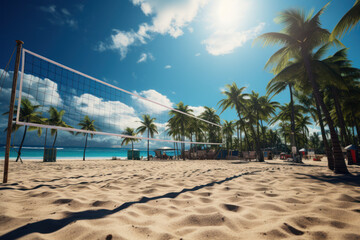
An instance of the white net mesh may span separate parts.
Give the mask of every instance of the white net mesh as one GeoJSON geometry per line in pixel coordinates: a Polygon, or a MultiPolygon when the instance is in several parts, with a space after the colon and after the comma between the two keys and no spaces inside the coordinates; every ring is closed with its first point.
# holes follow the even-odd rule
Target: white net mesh
{"type": "Polygon", "coordinates": [[[78,132],[142,139],[149,139],[154,141],[177,142],[212,145],[221,145],[221,126],[195,116],[191,112],[187,114],[173,108],[171,101],[153,89],[138,93],[125,90],[72,69],[23,48],[22,68],[16,124],[78,132]],[[153,121],[157,129],[153,136],[148,136],[147,132],[133,136],[128,136],[124,131],[128,126],[136,131],[142,124],[144,115],[148,115],[153,121]],[[22,118],[20,113],[21,105],[25,98],[34,105],[39,105],[38,111],[44,119],[40,121],[22,118]],[[88,130],[82,130],[79,124],[85,116],[94,121],[96,132],[88,130]],[[186,131],[182,130],[179,121],[175,127],[169,125],[169,119],[173,116],[170,112],[180,115],[185,119],[184,124],[186,131]],[[55,108],[59,114],[63,109],[62,122],[58,123],[49,121],[51,108],[55,108]]]}

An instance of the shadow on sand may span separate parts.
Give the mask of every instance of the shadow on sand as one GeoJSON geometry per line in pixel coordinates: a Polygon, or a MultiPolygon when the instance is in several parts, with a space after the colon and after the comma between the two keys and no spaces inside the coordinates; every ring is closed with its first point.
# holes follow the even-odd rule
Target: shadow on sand
{"type": "Polygon", "coordinates": [[[223,180],[211,182],[207,184],[201,185],[196,186],[192,188],[186,188],[178,192],[170,192],[163,195],[153,197],[149,198],[147,197],[143,197],[137,201],[126,202],[116,208],[112,210],[105,209],[93,210],[87,210],[79,212],[75,212],[64,218],[60,219],[47,219],[32,223],[27,224],[11,231],[1,236],[0,235],[0,240],[11,239],[16,239],[25,236],[29,234],[38,232],[44,234],[52,233],[61,229],[69,224],[78,220],[82,220],[99,219],[118,212],[123,210],[135,204],[144,203],[154,200],[168,198],[174,199],[178,196],[183,193],[195,191],[199,190],[206,187],[212,186],[216,184],[220,184],[240,177],[246,175],[254,174],[262,171],[258,170],[256,171],[248,172],[237,175],[223,179],[223,180]]]}
{"type": "Polygon", "coordinates": [[[321,181],[333,184],[342,184],[354,186],[360,186],[360,175],[348,174],[350,175],[320,175],[316,176],[312,175],[299,173],[294,173],[299,176],[298,179],[313,179],[319,181],[321,181]]]}

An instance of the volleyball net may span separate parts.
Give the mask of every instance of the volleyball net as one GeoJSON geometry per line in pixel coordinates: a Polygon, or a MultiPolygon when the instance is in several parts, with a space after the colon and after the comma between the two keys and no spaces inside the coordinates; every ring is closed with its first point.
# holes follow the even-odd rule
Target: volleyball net
{"type": "MultiPolygon", "coordinates": [[[[221,125],[204,119],[201,107],[194,108],[189,107],[190,111],[186,113],[177,109],[176,105],[169,100],[166,96],[152,89],[141,91],[128,91],[107,82],[100,80],[27,50],[23,48],[21,67],[16,124],[75,132],[122,137],[155,141],[211,145],[222,145],[221,125]],[[24,118],[22,112],[28,103],[36,107],[36,112],[40,113],[41,118],[24,118]],[[141,131],[142,126],[149,124],[149,119],[152,124],[150,128],[154,129],[148,133],[146,126],[145,131],[141,131]],[[83,127],[87,117],[94,128],[83,127]],[[128,128],[132,128],[137,135],[128,135],[128,128]]],[[[123,85],[118,79],[119,84],[123,85]]]]}

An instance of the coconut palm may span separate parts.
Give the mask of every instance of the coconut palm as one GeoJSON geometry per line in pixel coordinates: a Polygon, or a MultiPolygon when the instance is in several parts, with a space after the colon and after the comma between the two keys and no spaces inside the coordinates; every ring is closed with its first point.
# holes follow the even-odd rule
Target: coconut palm
{"type": "Polygon", "coordinates": [[[335,53],[335,54],[323,60],[323,62],[330,66],[332,71],[339,76],[339,82],[337,79],[324,81],[326,87],[325,90],[330,90],[323,92],[327,99],[331,98],[333,101],[333,105],[334,107],[332,112],[334,117],[332,118],[336,119],[341,131],[341,136],[345,145],[347,145],[351,142],[348,136],[347,130],[346,128],[345,119],[343,114],[341,105],[342,99],[346,99],[349,95],[349,89],[353,88],[356,82],[356,79],[360,78],[360,69],[355,68],[351,66],[351,61],[347,57],[347,48],[343,48],[335,53]]]}
{"type": "Polygon", "coordinates": [[[360,19],[360,0],[356,0],[353,6],[341,19],[337,24],[333,30],[330,37],[331,41],[337,37],[342,37],[345,32],[350,31],[357,25],[360,19]]]}
{"type": "Polygon", "coordinates": [[[310,137],[310,139],[309,143],[310,147],[314,149],[316,153],[317,152],[318,152],[320,148],[320,141],[319,134],[314,132],[310,137]]]}
{"type": "MultiPolygon", "coordinates": [[[[180,102],[176,105],[175,110],[170,110],[169,113],[170,117],[171,117],[168,122],[173,126],[178,126],[181,137],[181,140],[184,141],[185,139],[184,140],[186,133],[186,126],[190,126],[191,120],[190,116],[188,115],[192,115],[193,110],[188,107],[190,106],[184,104],[183,102],[180,102]]],[[[185,145],[183,142],[181,145],[181,151],[183,158],[185,158],[185,154],[184,153],[185,149],[185,145]]]]}
{"type": "Polygon", "coordinates": [[[273,63],[277,63],[279,70],[284,71],[287,67],[286,66],[292,58],[301,58],[301,61],[291,66],[291,68],[304,68],[305,70],[307,79],[311,86],[315,100],[321,108],[325,117],[330,131],[334,158],[334,173],[348,173],[348,172],[341,149],[340,142],[328,109],[324,102],[320,89],[319,83],[317,82],[314,69],[326,69],[322,62],[312,61],[312,52],[317,48],[328,42],[330,34],[326,29],[321,28],[319,17],[325,10],[328,4],[313,16],[311,13],[307,16],[300,10],[292,9],[281,12],[278,19],[279,22],[285,25],[283,31],[278,33],[277,32],[267,33],[257,38],[264,41],[264,45],[269,45],[280,44],[284,46],[268,60],[273,63]]]}
{"type": "MultiPolygon", "coordinates": [[[[167,134],[173,138],[174,140],[179,141],[181,140],[180,134],[180,130],[178,125],[174,124],[176,123],[172,121],[173,122],[167,122],[166,126],[167,128],[167,134]]],[[[176,149],[176,153],[178,153],[178,142],[174,142],[174,149],[176,149]]],[[[177,157],[176,154],[175,157],[177,157]]]]}
{"type": "MultiPolygon", "coordinates": [[[[134,142],[138,142],[138,139],[135,138],[125,137],[122,142],[121,145],[122,147],[124,144],[127,145],[131,142],[132,146],[132,161],[134,158],[134,142]]],[[[136,135],[136,133],[134,129],[129,127],[128,126],[122,134],[124,135],[131,136],[135,137],[136,135]]]]}
{"type": "MultiPolygon", "coordinates": [[[[203,119],[218,125],[220,124],[220,119],[219,115],[216,114],[216,110],[212,108],[205,106],[204,109],[205,109],[204,112],[201,113],[199,117],[203,119]]],[[[203,124],[205,125],[204,130],[207,131],[208,135],[208,142],[217,142],[219,141],[220,133],[219,135],[220,130],[219,127],[216,126],[211,124],[203,124]]]]}
{"type": "MultiPolygon", "coordinates": [[[[44,119],[44,118],[41,117],[41,113],[36,110],[40,107],[42,106],[38,105],[33,105],[30,100],[26,98],[22,98],[21,103],[19,117],[19,121],[22,122],[38,123],[39,124],[43,123],[44,119]]],[[[28,131],[32,131],[37,130],[38,137],[39,136],[41,136],[42,130],[40,127],[36,127],[25,125],[23,136],[17,153],[18,153],[16,160],[16,162],[20,159],[21,163],[22,162],[21,158],[20,158],[23,145],[27,132],[28,131]]],[[[12,126],[12,131],[14,132],[18,130],[23,125],[18,125],[14,123],[12,126]]],[[[18,114],[17,113],[17,108],[15,105],[14,111],[14,115],[18,114]]],[[[8,112],[7,112],[2,115],[7,115],[10,113],[8,112]]],[[[7,128],[4,130],[7,131],[7,128]]]]}
{"type": "Polygon", "coordinates": [[[223,127],[223,133],[226,140],[226,147],[228,151],[231,147],[232,143],[232,138],[235,130],[235,126],[233,122],[231,121],[224,120],[223,127]]]}
{"type": "MultiPolygon", "coordinates": [[[[246,124],[243,118],[244,110],[246,109],[245,105],[246,99],[247,94],[243,93],[243,92],[246,88],[247,87],[238,88],[238,87],[234,81],[230,86],[229,84],[225,86],[225,91],[221,92],[226,97],[218,102],[219,106],[222,110],[220,114],[224,112],[225,110],[229,108],[231,109],[235,109],[239,119],[239,123],[242,128],[243,128],[246,142],[249,143],[249,142],[248,135],[246,129],[246,124]]],[[[260,144],[257,148],[257,151],[261,151],[260,148],[260,144]]]]}
{"type": "Polygon", "coordinates": [[[295,95],[298,100],[306,112],[309,113],[312,117],[314,122],[319,124],[320,126],[322,138],[324,149],[328,159],[328,165],[329,169],[333,170],[334,168],[334,162],[333,155],[330,148],[327,138],[324,125],[322,114],[318,104],[317,105],[312,95],[313,94],[308,95],[304,94],[300,94],[299,92],[295,92],[295,95]]]}
{"type": "MultiPolygon", "coordinates": [[[[53,126],[57,126],[62,127],[73,128],[67,124],[63,121],[63,117],[65,113],[65,110],[58,111],[55,107],[51,106],[49,110],[50,117],[49,117],[48,121],[49,125],[53,126]]],[[[54,148],[57,138],[58,133],[57,129],[52,128],[50,132],[51,132],[51,136],[53,136],[55,135],[53,143],[52,148],[54,148]]]]}
{"type": "Polygon", "coordinates": [[[136,129],[136,132],[140,134],[147,132],[147,139],[148,137],[147,144],[147,159],[150,160],[149,155],[149,138],[151,137],[153,138],[155,133],[158,134],[158,132],[156,124],[153,122],[157,119],[155,118],[151,118],[149,114],[144,115],[146,114],[142,115],[142,121],[140,121],[141,125],[141,126],[136,129]]]}
{"type": "Polygon", "coordinates": [[[271,98],[269,98],[269,95],[264,95],[259,98],[260,107],[259,112],[259,117],[261,129],[261,134],[262,132],[263,137],[262,141],[265,141],[266,136],[266,126],[263,125],[264,120],[266,122],[268,122],[270,120],[271,116],[275,115],[276,110],[279,106],[279,103],[275,101],[271,101],[271,98]]]}
{"type": "Polygon", "coordinates": [[[267,93],[270,94],[276,95],[285,90],[288,85],[290,96],[290,101],[291,111],[290,115],[291,119],[291,137],[292,135],[291,142],[293,147],[296,147],[295,130],[296,126],[295,125],[295,113],[293,95],[293,91],[294,79],[286,79],[286,80],[278,78],[272,78],[274,79],[270,80],[267,86],[267,93]]]}
{"type": "MultiPolygon", "coordinates": [[[[80,122],[78,125],[80,126],[82,130],[84,130],[94,132],[98,130],[94,123],[95,121],[96,120],[91,120],[88,116],[87,114],[80,122]]],[[[79,132],[75,135],[82,134],[85,136],[85,143],[83,155],[83,161],[85,161],[85,156],[87,145],[88,135],[90,134],[92,140],[94,133],[81,133],[79,132]]]]}

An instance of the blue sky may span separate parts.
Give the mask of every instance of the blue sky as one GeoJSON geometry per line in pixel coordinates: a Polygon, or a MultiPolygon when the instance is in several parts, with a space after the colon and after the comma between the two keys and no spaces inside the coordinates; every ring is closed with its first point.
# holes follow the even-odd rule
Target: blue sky
{"type": "MultiPolygon", "coordinates": [[[[263,68],[267,60],[278,47],[264,48],[259,44],[252,46],[252,40],[259,34],[272,31],[279,31],[282,27],[273,21],[278,12],[288,8],[299,7],[308,11],[313,8],[317,11],[329,1],[316,1],[256,0],[252,1],[234,0],[216,0],[171,1],[149,0],[109,1],[19,1],[15,2],[4,0],[0,12],[0,24],[2,31],[0,38],[1,53],[0,58],[0,69],[4,68],[14,47],[16,39],[23,39],[25,48],[92,76],[127,90],[145,94],[153,89],[174,104],[182,101],[186,104],[196,107],[207,106],[217,108],[217,102],[222,99],[221,90],[225,84],[236,82],[238,86],[247,86],[249,92],[253,90],[265,95],[265,86],[273,76],[263,68]]],[[[320,19],[326,29],[332,30],[336,23],[353,4],[354,0],[334,0],[320,19]]],[[[342,42],[350,49],[349,56],[355,66],[359,68],[360,62],[359,50],[360,32],[358,27],[343,38],[342,42]]],[[[274,98],[281,103],[290,101],[286,92],[274,98]]],[[[234,113],[227,111],[221,117],[228,120],[236,118],[234,113]]],[[[7,100],[1,96],[1,110],[6,109],[7,100]]],[[[65,139],[59,138],[59,145],[65,144],[65,139]]],[[[4,143],[6,137],[2,136],[0,143],[4,143]]]]}

